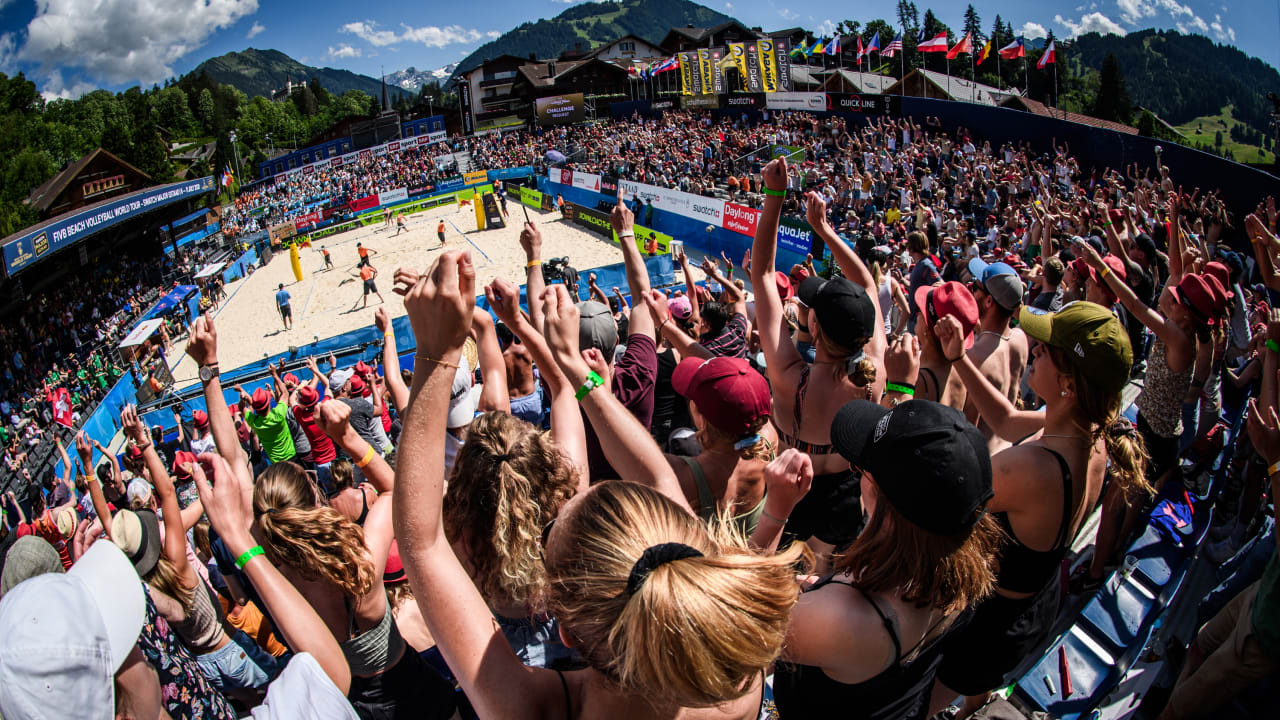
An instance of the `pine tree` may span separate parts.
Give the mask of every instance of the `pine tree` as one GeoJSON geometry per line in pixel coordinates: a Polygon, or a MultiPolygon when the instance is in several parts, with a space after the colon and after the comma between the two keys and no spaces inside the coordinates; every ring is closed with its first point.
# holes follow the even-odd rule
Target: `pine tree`
{"type": "Polygon", "coordinates": [[[1095,117],[1125,123],[1129,122],[1132,112],[1132,106],[1124,78],[1115,55],[1110,53],[1104,58],[1100,72],[1099,88],[1092,113],[1095,117]]]}
{"type": "Polygon", "coordinates": [[[1215,132],[1215,141],[1214,143],[1215,147],[1220,148],[1223,146],[1224,140],[1223,135],[1220,129],[1215,132]]]}
{"type": "Polygon", "coordinates": [[[964,33],[972,36],[972,41],[976,49],[985,42],[985,35],[981,26],[981,19],[973,5],[969,4],[966,9],[963,16],[964,20],[963,23],[964,33]]]}

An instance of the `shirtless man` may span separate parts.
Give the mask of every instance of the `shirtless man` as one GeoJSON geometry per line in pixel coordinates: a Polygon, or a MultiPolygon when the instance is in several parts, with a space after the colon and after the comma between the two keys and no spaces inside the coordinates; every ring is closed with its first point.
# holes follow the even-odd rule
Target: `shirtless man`
{"type": "Polygon", "coordinates": [[[537,427],[542,427],[544,404],[540,383],[534,371],[533,359],[527,347],[514,339],[514,334],[504,338],[503,357],[506,370],[507,384],[511,406],[511,414],[524,420],[537,427]]]}
{"type": "MultiPolygon", "coordinates": [[[[976,258],[969,262],[969,271],[973,277],[971,290],[979,308],[979,321],[975,341],[968,354],[984,376],[1012,402],[1016,403],[1020,380],[1026,367],[1030,351],[1027,337],[1021,330],[1010,327],[1010,321],[1022,303],[1024,286],[1016,271],[1005,263],[988,263],[976,258]]],[[[968,419],[975,424],[987,439],[990,451],[994,453],[1012,444],[997,436],[981,417],[973,403],[966,400],[964,411],[968,419]]]]}

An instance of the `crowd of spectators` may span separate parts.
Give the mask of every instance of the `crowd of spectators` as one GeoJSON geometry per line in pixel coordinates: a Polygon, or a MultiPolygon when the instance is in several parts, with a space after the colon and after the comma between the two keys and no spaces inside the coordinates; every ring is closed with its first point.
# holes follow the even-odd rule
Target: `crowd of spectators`
{"type": "MultiPolygon", "coordinates": [[[[219,374],[217,327],[201,316],[185,349],[200,367],[204,405],[164,444],[126,407],[124,462],[77,437],[80,473],[5,503],[16,520],[0,581],[0,714],[39,718],[55,696],[61,714],[164,712],[175,718],[296,717],[670,718],[967,717],[983,711],[1045,645],[1068,601],[1097,593],[1164,491],[1188,505],[1209,491],[1200,472],[1219,451],[1232,454],[1215,488],[1211,556],[1255,555],[1231,576],[1233,590],[1203,603],[1204,618],[1165,704],[1142,709],[1166,719],[1209,715],[1280,664],[1280,558],[1274,545],[1274,491],[1280,487],[1280,312],[1271,312],[1268,290],[1280,291],[1278,219],[1274,201],[1234,218],[1216,192],[1180,188],[1163,168],[1083,168],[1065,147],[992,147],[970,131],[884,118],[860,127],[797,112],[756,124],[644,122],[554,130],[553,139],[589,145],[574,167],[716,192],[730,155],[763,139],[806,149],[803,163],[777,159],[728,172],[762,209],[752,247],[740,261],[705,259],[703,286],[681,254],[684,288],[651,288],[626,198],[619,195],[609,220],[621,241],[628,293],[587,280],[588,301],[544,281],[539,227],[522,228],[527,305],[513,278],[478,287],[469,252],[455,250],[393,276],[416,339],[412,368],[402,369],[389,313],[379,307],[373,319],[384,339],[381,363],[341,367],[332,357],[285,374],[227,404],[219,374]],[[777,224],[786,211],[805,217],[819,242],[804,264],[777,268],[777,224]],[[1097,510],[1097,533],[1079,558],[1072,551],[1097,510]],[[100,637],[92,666],[70,650],[100,637]],[[1138,377],[1136,424],[1122,414],[1138,377]],[[48,648],[39,664],[22,662],[33,647],[48,648]]],[[[503,162],[533,161],[549,147],[548,136],[475,140],[503,162]]]]}

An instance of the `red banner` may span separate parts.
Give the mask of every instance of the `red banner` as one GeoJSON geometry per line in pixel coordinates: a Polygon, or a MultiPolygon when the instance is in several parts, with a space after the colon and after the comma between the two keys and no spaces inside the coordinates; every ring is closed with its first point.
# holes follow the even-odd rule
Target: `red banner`
{"type": "Polygon", "coordinates": [[[374,207],[378,204],[378,195],[370,195],[348,202],[352,212],[357,212],[374,207]]]}
{"type": "Polygon", "coordinates": [[[561,184],[568,185],[573,185],[573,171],[570,169],[560,169],[561,184]]]}
{"type": "Polygon", "coordinates": [[[722,228],[730,230],[748,236],[754,236],[761,211],[726,201],[722,218],[722,228]]]}
{"type": "Polygon", "coordinates": [[[52,406],[52,412],[54,421],[69,428],[74,426],[73,417],[73,410],[68,390],[62,387],[48,390],[47,397],[52,406]]]}
{"type": "Polygon", "coordinates": [[[295,226],[298,230],[302,230],[312,225],[320,222],[323,218],[323,210],[315,210],[300,216],[295,219],[295,226]]]}

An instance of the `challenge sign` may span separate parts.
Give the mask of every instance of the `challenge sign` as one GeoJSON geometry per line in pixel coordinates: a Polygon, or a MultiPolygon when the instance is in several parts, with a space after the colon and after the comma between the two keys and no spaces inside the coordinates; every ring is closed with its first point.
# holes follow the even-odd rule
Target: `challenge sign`
{"type": "Polygon", "coordinates": [[[47,254],[55,252],[110,226],[151,210],[214,190],[214,180],[211,176],[183,182],[169,184],[136,192],[48,222],[37,228],[28,230],[4,242],[3,253],[6,274],[11,276],[47,254]]]}
{"type": "Polygon", "coordinates": [[[537,121],[540,126],[560,125],[581,122],[585,119],[584,101],[582,92],[567,95],[537,98],[535,102],[537,121]]]}

